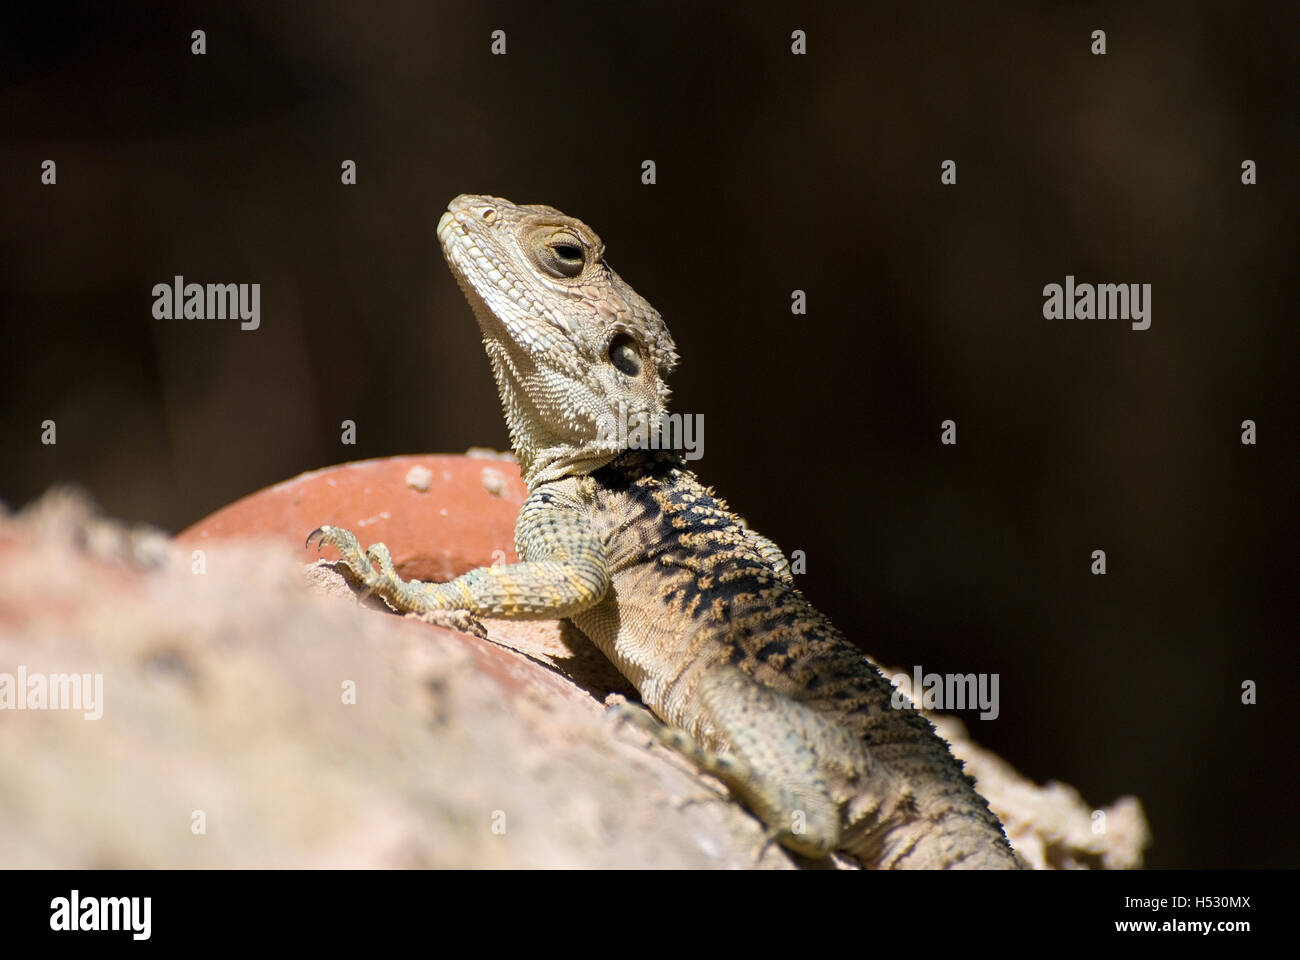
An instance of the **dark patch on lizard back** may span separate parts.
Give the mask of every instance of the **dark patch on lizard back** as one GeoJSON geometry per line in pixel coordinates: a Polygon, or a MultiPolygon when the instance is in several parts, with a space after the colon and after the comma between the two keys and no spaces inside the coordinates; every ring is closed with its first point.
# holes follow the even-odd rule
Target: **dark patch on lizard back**
{"type": "MultiPolygon", "coordinates": [[[[674,614],[685,614],[699,624],[725,625],[732,620],[738,600],[743,605],[759,595],[776,606],[790,590],[752,546],[743,523],[710,488],[702,486],[677,455],[669,452],[629,451],[592,476],[605,496],[598,496],[598,508],[617,502],[624,521],[611,529],[614,551],[617,557],[633,562],[654,563],[662,572],[662,599],[674,614]]],[[[741,624],[742,636],[754,633],[751,627],[741,624]]],[[[777,651],[775,647],[765,652],[764,659],[777,651]]]]}
{"type": "MultiPolygon", "coordinates": [[[[716,658],[728,660],[762,682],[840,718],[862,739],[873,744],[923,745],[931,742],[945,754],[930,724],[918,711],[891,707],[892,686],[838,630],[799,591],[779,576],[757,551],[743,523],[711,489],[702,485],[672,451],[628,451],[593,475],[597,517],[614,570],[639,569],[638,590],[655,590],[667,616],[691,624],[680,655],[693,656],[717,642],[716,658]]],[[[955,773],[961,767],[949,757],[955,773]]]]}

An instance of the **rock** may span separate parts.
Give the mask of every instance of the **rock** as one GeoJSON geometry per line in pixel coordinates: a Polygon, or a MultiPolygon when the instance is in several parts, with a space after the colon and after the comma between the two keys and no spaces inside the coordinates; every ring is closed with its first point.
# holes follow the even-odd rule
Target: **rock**
{"type": "MultiPolygon", "coordinates": [[[[74,708],[0,711],[0,868],[362,867],[750,867],[763,834],[757,821],[681,758],[607,719],[605,705],[635,692],[583,635],[556,622],[486,621],[488,641],[390,613],[376,598],[358,598],[339,573],[302,546],[308,532],[324,522],[349,527],[366,543],[384,540],[404,578],[446,579],[488,562],[513,560],[512,527],[525,491],[513,462],[482,457],[404,456],[312,472],[244,498],[169,540],[157,530],[126,527],[97,516],[83,497],[55,490],[16,516],[0,514],[0,686],[6,673],[67,694],[87,694],[74,708]]],[[[1040,867],[1137,865],[1148,836],[1137,801],[1126,800],[1108,811],[1109,832],[1100,838],[1088,829],[1090,811],[1070,788],[1055,783],[1040,789],[970,742],[950,718],[935,717],[1028,860],[1040,867]]],[[[767,867],[794,867],[792,855],[769,845],[757,863],[767,867]]]]}

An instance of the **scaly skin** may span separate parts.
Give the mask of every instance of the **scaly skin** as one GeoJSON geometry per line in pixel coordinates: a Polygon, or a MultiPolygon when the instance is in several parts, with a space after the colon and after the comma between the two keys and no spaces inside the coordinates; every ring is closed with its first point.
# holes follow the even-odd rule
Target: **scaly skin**
{"type": "Polygon", "coordinates": [[[660,316],[606,265],[600,240],[588,226],[549,207],[518,206],[494,197],[460,196],[453,201],[438,227],[444,253],[480,324],[522,473],[531,491],[516,524],[517,564],[475,570],[442,585],[399,580],[382,543],[363,551],[353,534],[325,526],[308,538],[337,547],[355,575],[399,610],[430,614],[464,626],[464,617],[568,618],[606,654],[665,725],[658,735],[722,780],[765,823],[768,836],[804,856],[821,858],[838,849],[875,868],[1019,868],[998,821],[926,719],[914,710],[891,708],[894,687],[794,588],[788,565],[777,545],[753,531],[691,473],[676,452],[627,449],[610,426],[625,416],[656,418],[665,413],[676,349],[660,316]]]}

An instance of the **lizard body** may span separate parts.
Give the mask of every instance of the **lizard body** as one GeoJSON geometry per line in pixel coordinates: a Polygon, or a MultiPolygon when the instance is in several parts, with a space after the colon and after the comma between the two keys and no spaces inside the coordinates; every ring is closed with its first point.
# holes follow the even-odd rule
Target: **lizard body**
{"type": "Polygon", "coordinates": [[[842,850],[870,867],[1020,867],[998,821],[928,721],[915,710],[892,708],[893,685],[794,587],[788,564],[776,544],[752,530],[692,474],[674,451],[631,449],[611,428],[615,415],[657,424],[668,403],[667,377],[678,357],[662,318],[605,263],[602,241],[589,227],[549,207],[515,205],[499,198],[465,195],[452,201],[438,228],[444,254],[479,321],[528,494],[515,529],[520,563],[475,570],[444,584],[400,580],[383,543],[362,551],[353,533],[325,526],[308,538],[337,547],[354,575],[400,610],[436,615],[571,619],[636,687],[647,707],[668,725],[660,735],[720,779],[767,825],[769,837],[810,858],[842,850]]]}

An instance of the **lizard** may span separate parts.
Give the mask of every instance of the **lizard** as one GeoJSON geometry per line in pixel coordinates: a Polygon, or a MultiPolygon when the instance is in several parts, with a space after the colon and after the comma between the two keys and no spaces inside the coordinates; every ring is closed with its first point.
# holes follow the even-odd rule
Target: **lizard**
{"type": "Polygon", "coordinates": [[[478,321],[527,493],[514,530],[519,562],[475,569],[444,583],[401,580],[384,543],[362,549],[354,532],[326,525],[309,534],[308,545],[335,547],[353,577],[396,609],[464,627],[478,617],[568,620],[615,664],[657,719],[634,707],[626,712],[724,784],[764,825],[764,838],[814,861],[838,853],[873,868],[1021,868],[999,821],[927,719],[917,710],[892,707],[895,687],[796,587],[786,557],[689,471],[680,451],[631,442],[615,421],[659,424],[668,407],[668,378],[679,358],[662,317],[609,266],[601,238],[583,222],[545,205],[519,205],[492,196],[458,195],[436,227],[444,257],[478,321]]]}

